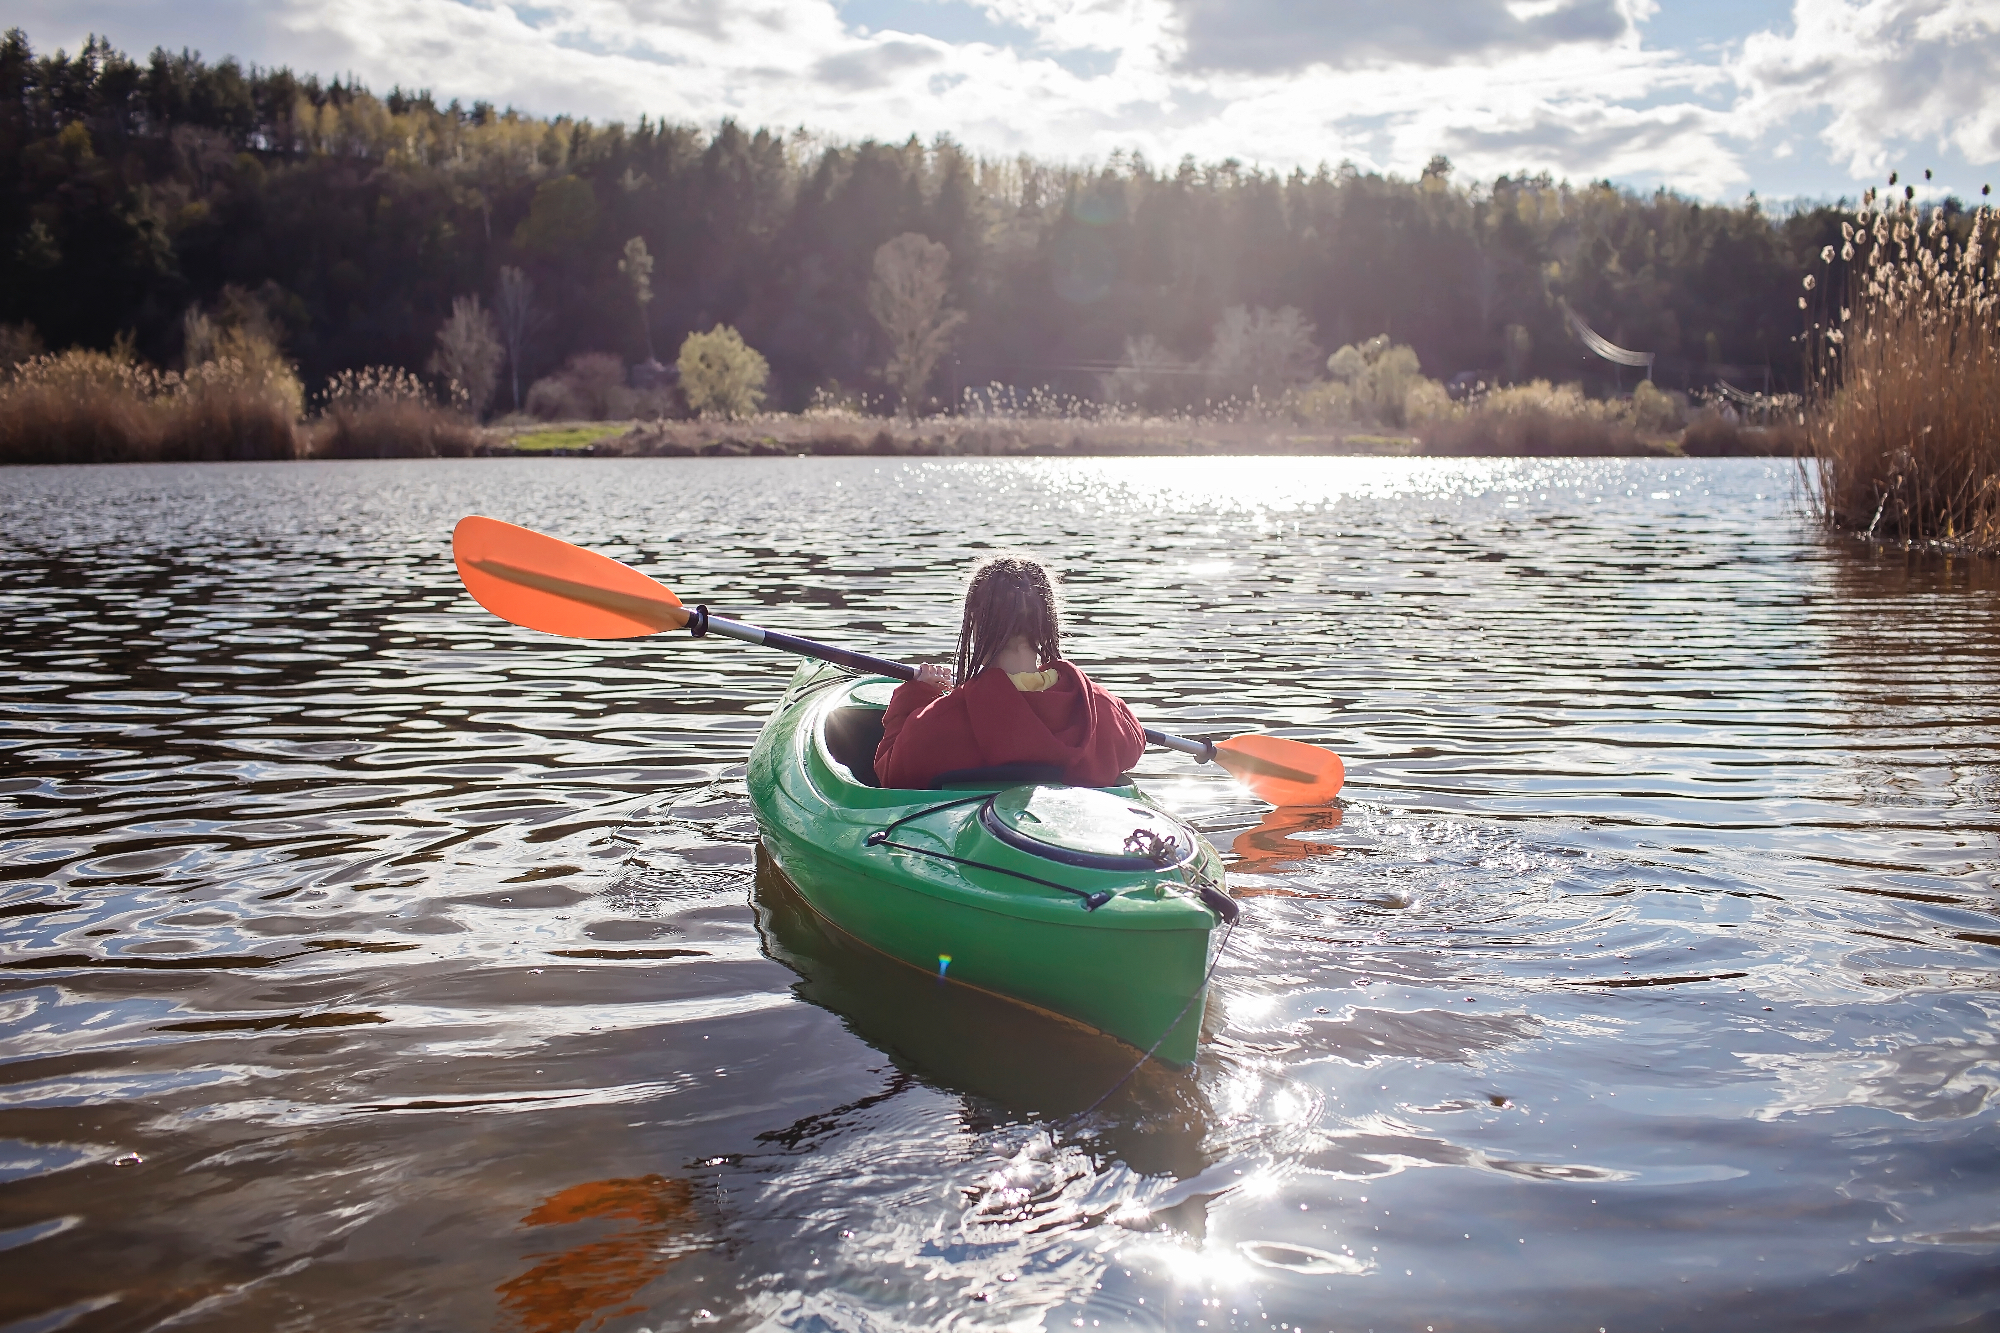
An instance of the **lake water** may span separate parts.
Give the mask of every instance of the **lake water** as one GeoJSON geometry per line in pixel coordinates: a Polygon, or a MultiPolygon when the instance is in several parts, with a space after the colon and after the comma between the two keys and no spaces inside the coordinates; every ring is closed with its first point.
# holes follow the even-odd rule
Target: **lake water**
{"type": "Polygon", "coordinates": [[[7,470],[0,488],[0,1329],[153,1329],[1029,1329],[1578,1330],[2000,1326],[2000,568],[1824,544],[1800,520],[1792,466],[1763,460],[1231,460],[542,460],[7,470]],[[1221,962],[1194,1072],[1145,1071],[1094,1114],[1071,1120],[1130,1065],[1130,1051],[875,961],[821,932],[758,863],[741,766],[793,663],[728,641],[562,642],[500,624],[461,594],[447,552],[452,523],[472,511],[520,522],[626,559],[722,612],[896,656],[943,657],[966,564],[989,546],[1021,545],[1065,567],[1075,659],[1168,731],[1270,730],[1337,748],[1351,774],[1339,810],[1269,812],[1214,771],[1153,751],[1142,783],[1229,854],[1245,917],[1221,962]]]}

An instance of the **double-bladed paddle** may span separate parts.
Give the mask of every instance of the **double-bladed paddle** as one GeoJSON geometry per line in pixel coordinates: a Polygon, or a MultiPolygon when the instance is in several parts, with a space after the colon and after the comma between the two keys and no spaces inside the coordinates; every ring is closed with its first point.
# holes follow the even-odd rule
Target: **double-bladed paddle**
{"type": "MultiPolygon", "coordinates": [[[[665,585],[611,558],[522,527],[481,516],[467,516],[454,528],[453,550],[460,577],[473,597],[491,612],[516,625],[561,636],[590,639],[623,639],[686,628],[696,635],[714,634],[905,681],[916,678],[916,667],[712,615],[705,606],[688,607],[665,585]]],[[[1212,743],[1179,737],[1146,728],[1147,742],[1221,765],[1260,798],[1279,806],[1319,805],[1333,800],[1344,780],[1344,764],[1336,754],[1304,742],[1254,733],[1212,743]]]]}

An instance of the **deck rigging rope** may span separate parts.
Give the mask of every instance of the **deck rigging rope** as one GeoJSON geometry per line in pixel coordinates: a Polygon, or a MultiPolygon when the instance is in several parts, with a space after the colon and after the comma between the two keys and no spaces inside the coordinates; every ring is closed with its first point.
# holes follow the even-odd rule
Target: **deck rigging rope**
{"type": "Polygon", "coordinates": [[[889,835],[904,823],[941,810],[978,802],[992,803],[996,795],[991,793],[981,793],[974,796],[941,803],[902,817],[882,829],[870,833],[864,843],[870,847],[887,847],[979,869],[987,870],[1058,890],[1082,898],[1085,911],[1093,911],[1110,901],[1112,894],[1107,891],[1091,892],[1008,868],[939,851],[892,840],[889,835]]]}

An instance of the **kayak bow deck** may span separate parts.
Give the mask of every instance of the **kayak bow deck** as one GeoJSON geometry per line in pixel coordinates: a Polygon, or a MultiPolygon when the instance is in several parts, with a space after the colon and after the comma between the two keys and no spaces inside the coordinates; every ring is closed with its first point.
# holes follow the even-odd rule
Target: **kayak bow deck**
{"type": "Polygon", "coordinates": [[[1098,789],[999,781],[944,791],[887,789],[874,785],[873,756],[894,681],[810,663],[801,665],[751,754],[747,781],[765,849],[805,902],[829,923],[875,949],[950,984],[975,986],[1096,1029],[1173,1064],[1195,1060],[1215,922],[1234,907],[1218,892],[1224,876],[1218,854],[1200,835],[1129,786],[1098,789]]]}

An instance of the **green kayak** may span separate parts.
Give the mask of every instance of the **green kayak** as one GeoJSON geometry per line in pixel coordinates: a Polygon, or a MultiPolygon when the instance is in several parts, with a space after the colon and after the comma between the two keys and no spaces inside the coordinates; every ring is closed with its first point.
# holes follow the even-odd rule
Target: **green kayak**
{"type": "Polygon", "coordinates": [[[1218,854],[1201,836],[1129,786],[1099,789],[1022,781],[1018,774],[971,775],[947,790],[884,789],[874,785],[873,758],[894,681],[809,662],[801,666],[752,751],[747,779],[765,850],[803,901],[824,920],[873,949],[949,984],[977,987],[1089,1027],[1179,1066],[1195,1060],[1215,923],[1236,914],[1220,890],[1224,875],[1218,854]]]}

